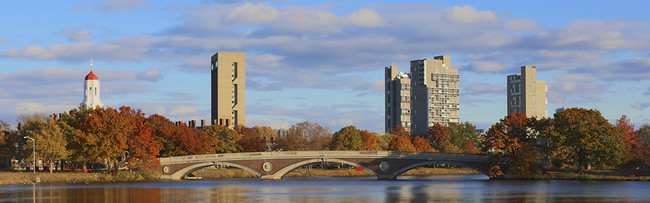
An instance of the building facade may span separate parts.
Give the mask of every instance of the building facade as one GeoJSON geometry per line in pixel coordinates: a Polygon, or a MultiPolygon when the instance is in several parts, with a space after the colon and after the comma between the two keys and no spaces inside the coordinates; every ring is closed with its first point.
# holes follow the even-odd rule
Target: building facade
{"type": "Polygon", "coordinates": [[[402,126],[409,132],[411,127],[410,110],[410,96],[411,98],[410,87],[411,86],[410,77],[407,73],[402,72],[398,72],[398,66],[389,66],[385,68],[385,116],[385,128],[386,132],[391,132],[398,126],[402,126]]]}
{"type": "Polygon", "coordinates": [[[511,75],[507,76],[507,114],[509,115],[513,113],[526,113],[527,117],[532,118],[532,117],[541,118],[547,117],[548,113],[546,109],[547,101],[546,95],[547,89],[545,81],[536,80],[536,66],[521,66],[521,74],[511,75]]]}
{"type": "Polygon", "coordinates": [[[451,122],[459,123],[459,112],[460,108],[459,101],[459,77],[458,70],[450,67],[450,56],[437,56],[432,59],[426,59],[414,60],[410,62],[411,80],[411,135],[418,135],[426,134],[429,127],[437,123],[447,126],[446,125],[451,122]]]}
{"type": "Polygon", "coordinates": [[[91,60],[90,66],[91,70],[89,74],[85,77],[84,88],[84,97],[83,102],[79,105],[89,108],[93,109],[97,107],[103,108],[101,107],[105,106],[101,103],[100,98],[100,81],[99,81],[97,76],[93,73],[93,61],[91,60]]]}
{"type": "Polygon", "coordinates": [[[223,125],[228,126],[245,125],[245,53],[222,52],[218,52],[211,57],[211,116],[213,125],[223,125]]]}

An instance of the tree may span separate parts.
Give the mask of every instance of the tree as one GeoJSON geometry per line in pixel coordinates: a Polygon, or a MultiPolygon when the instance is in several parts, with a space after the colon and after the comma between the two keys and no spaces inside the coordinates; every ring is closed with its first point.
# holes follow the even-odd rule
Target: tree
{"type": "Polygon", "coordinates": [[[431,146],[427,140],[419,136],[413,136],[411,142],[415,149],[415,151],[424,152],[434,152],[434,150],[431,146]]]}
{"type": "Polygon", "coordinates": [[[538,153],[538,147],[534,133],[529,131],[529,120],[524,113],[514,113],[505,117],[491,127],[484,136],[483,151],[490,153],[492,162],[491,172],[490,177],[500,174],[495,169],[503,170],[507,173],[519,178],[530,178],[537,169],[538,153]]]}
{"type": "Polygon", "coordinates": [[[380,150],[377,139],[373,133],[371,133],[364,129],[365,130],[361,130],[360,133],[362,140],[362,145],[365,146],[364,150],[372,151],[379,150],[380,150]]]}
{"type": "MultiPolygon", "coordinates": [[[[242,148],[242,152],[259,152],[264,151],[266,147],[266,143],[265,138],[270,140],[270,135],[268,138],[262,135],[264,127],[257,126],[250,128],[243,126],[237,126],[234,130],[238,131],[242,138],[239,142],[239,144],[242,148]]],[[[269,128],[271,127],[266,127],[269,128]]]]}
{"type": "Polygon", "coordinates": [[[581,108],[571,108],[555,114],[555,129],[557,132],[552,135],[550,141],[556,142],[562,147],[566,149],[567,157],[572,157],[567,161],[572,161],[577,164],[578,171],[581,175],[585,166],[592,164],[598,164],[602,166],[612,166],[621,162],[624,149],[624,145],[622,139],[622,132],[610,124],[601,114],[598,110],[589,110],[581,108]]]}
{"type": "Polygon", "coordinates": [[[205,126],[201,129],[210,137],[216,138],[218,149],[216,149],[218,153],[232,153],[241,152],[242,150],[238,143],[242,138],[236,131],[220,125],[213,125],[211,126],[205,126]]]}
{"type": "Polygon", "coordinates": [[[284,137],[279,137],[276,142],[278,148],[287,151],[305,151],[309,150],[307,144],[308,146],[308,141],[304,136],[290,132],[284,137]]]}
{"type": "Polygon", "coordinates": [[[139,108],[137,111],[129,107],[123,106],[119,108],[120,112],[120,115],[130,122],[132,130],[128,136],[127,147],[126,162],[130,164],[129,168],[138,168],[145,171],[158,167],[161,164],[157,158],[162,147],[162,144],[158,142],[152,134],[154,130],[151,125],[146,122],[146,118],[139,108]]]}
{"type": "Polygon", "coordinates": [[[52,173],[54,166],[54,162],[65,159],[71,154],[67,148],[66,149],[67,141],[60,126],[53,120],[45,121],[38,118],[36,119],[28,118],[24,128],[20,131],[22,136],[29,136],[36,140],[36,147],[37,155],[43,158],[45,162],[49,163],[50,174],[52,173]]]}
{"type": "Polygon", "coordinates": [[[312,123],[308,121],[303,121],[305,122],[297,123],[290,127],[288,134],[292,134],[304,137],[307,141],[306,146],[306,150],[328,150],[332,134],[330,129],[321,125],[317,123],[312,123]]]}
{"type": "Polygon", "coordinates": [[[468,145],[469,141],[474,145],[477,143],[480,144],[481,142],[480,137],[478,133],[476,133],[476,126],[468,122],[462,123],[449,123],[448,126],[451,135],[450,138],[450,144],[454,145],[464,152],[477,151],[476,148],[468,149],[465,148],[472,145],[468,145]]]}
{"type": "Polygon", "coordinates": [[[440,151],[446,152],[450,152],[453,147],[450,145],[452,145],[451,140],[451,133],[450,129],[438,123],[435,123],[434,125],[428,128],[428,132],[425,138],[428,140],[431,146],[440,151]]]}
{"type": "Polygon", "coordinates": [[[390,144],[389,142],[388,150],[393,151],[416,151],[416,149],[413,145],[409,136],[403,135],[399,136],[397,136],[391,140],[390,144]]]}
{"type": "Polygon", "coordinates": [[[332,138],[328,149],[335,150],[362,150],[366,148],[363,145],[361,134],[360,130],[359,130],[354,126],[347,126],[338,131],[332,135],[332,138]]]}
{"type": "Polygon", "coordinates": [[[389,133],[396,136],[409,136],[410,134],[405,128],[400,125],[396,126],[394,130],[389,133]]]}
{"type": "Polygon", "coordinates": [[[650,124],[643,124],[637,131],[637,132],[639,136],[639,141],[643,148],[642,154],[643,153],[644,164],[646,165],[650,165],[650,124]]]}
{"type": "Polygon", "coordinates": [[[622,115],[621,118],[616,121],[615,127],[619,129],[623,134],[623,141],[625,145],[624,148],[624,160],[628,165],[635,166],[641,166],[643,163],[644,147],[642,143],[640,142],[640,138],[638,133],[635,129],[634,124],[631,124],[629,119],[626,115],[622,115]]]}

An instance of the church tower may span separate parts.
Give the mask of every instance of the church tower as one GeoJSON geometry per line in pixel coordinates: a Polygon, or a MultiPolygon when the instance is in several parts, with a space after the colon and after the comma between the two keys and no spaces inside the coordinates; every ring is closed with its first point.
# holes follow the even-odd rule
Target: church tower
{"type": "Polygon", "coordinates": [[[93,109],[98,106],[103,108],[103,105],[100,100],[100,82],[97,77],[93,72],[93,61],[91,60],[90,66],[91,70],[89,74],[85,77],[84,90],[84,100],[80,105],[85,107],[88,108],[93,108],[93,109]]]}

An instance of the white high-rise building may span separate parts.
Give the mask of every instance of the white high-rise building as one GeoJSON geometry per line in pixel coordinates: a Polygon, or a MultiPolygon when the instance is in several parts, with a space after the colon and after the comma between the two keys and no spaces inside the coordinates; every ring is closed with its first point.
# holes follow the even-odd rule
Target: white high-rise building
{"type": "Polygon", "coordinates": [[[82,103],[80,105],[85,107],[94,109],[96,107],[103,107],[103,105],[100,100],[100,82],[97,77],[93,72],[93,63],[92,59],[91,62],[90,66],[91,70],[89,74],[85,77],[84,88],[84,99],[82,103]]]}
{"type": "Polygon", "coordinates": [[[426,59],[414,60],[410,62],[411,86],[411,131],[412,135],[422,135],[428,133],[428,128],[436,123],[446,126],[450,122],[459,123],[459,112],[460,108],[459,101],[459,77],[458,70],[450,68],[450,56],[435,56],[434,59],[426,59]]]}

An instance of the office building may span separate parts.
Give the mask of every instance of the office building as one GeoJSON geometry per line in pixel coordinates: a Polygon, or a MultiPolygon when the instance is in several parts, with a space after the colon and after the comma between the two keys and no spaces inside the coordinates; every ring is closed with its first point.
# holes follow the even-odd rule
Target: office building
{"type": "Polygon", "coordinates": [[[546,96],[547,88],[545,81],[536,80],[536,66],[521,66],[521,74],[511,75],[507,76],[507,114],[509,115],[513,113],[526,113],[527,117],[532,118],[532,117],[541,118],[547,117],[547,112],[546,108],[547,100],[546,96]]]}
{"type": "Polygon", "coordinates": [[[211,57],[211,116],[213,125],[223,125],[228,126],[245,125],[245,53],[218,52],[211,57]]]}
{"type": "Polygon", "coordinates": [[[411,127],[410,120],[410,88],[411,84],[409,74],[402,72],[398,72],[398,66],[389,66],[385,68],[385,116],[385,128],[386,132],[391,132],[398,126],[402,126],[409,132],[411,127]]]}
{"type": "Polygon", "coordinates": [[[432,126],[436,123],[446,125],[451,122],[459,123],[459,112],[460,108],[459,101],[459,77],[458,70],[450,67],[450,56],[437,56],[432,59],[426,59],[414,60],[410,62],[411,88],[411,135],[422,135],[428,133],[428,127],[432,126]]]}

